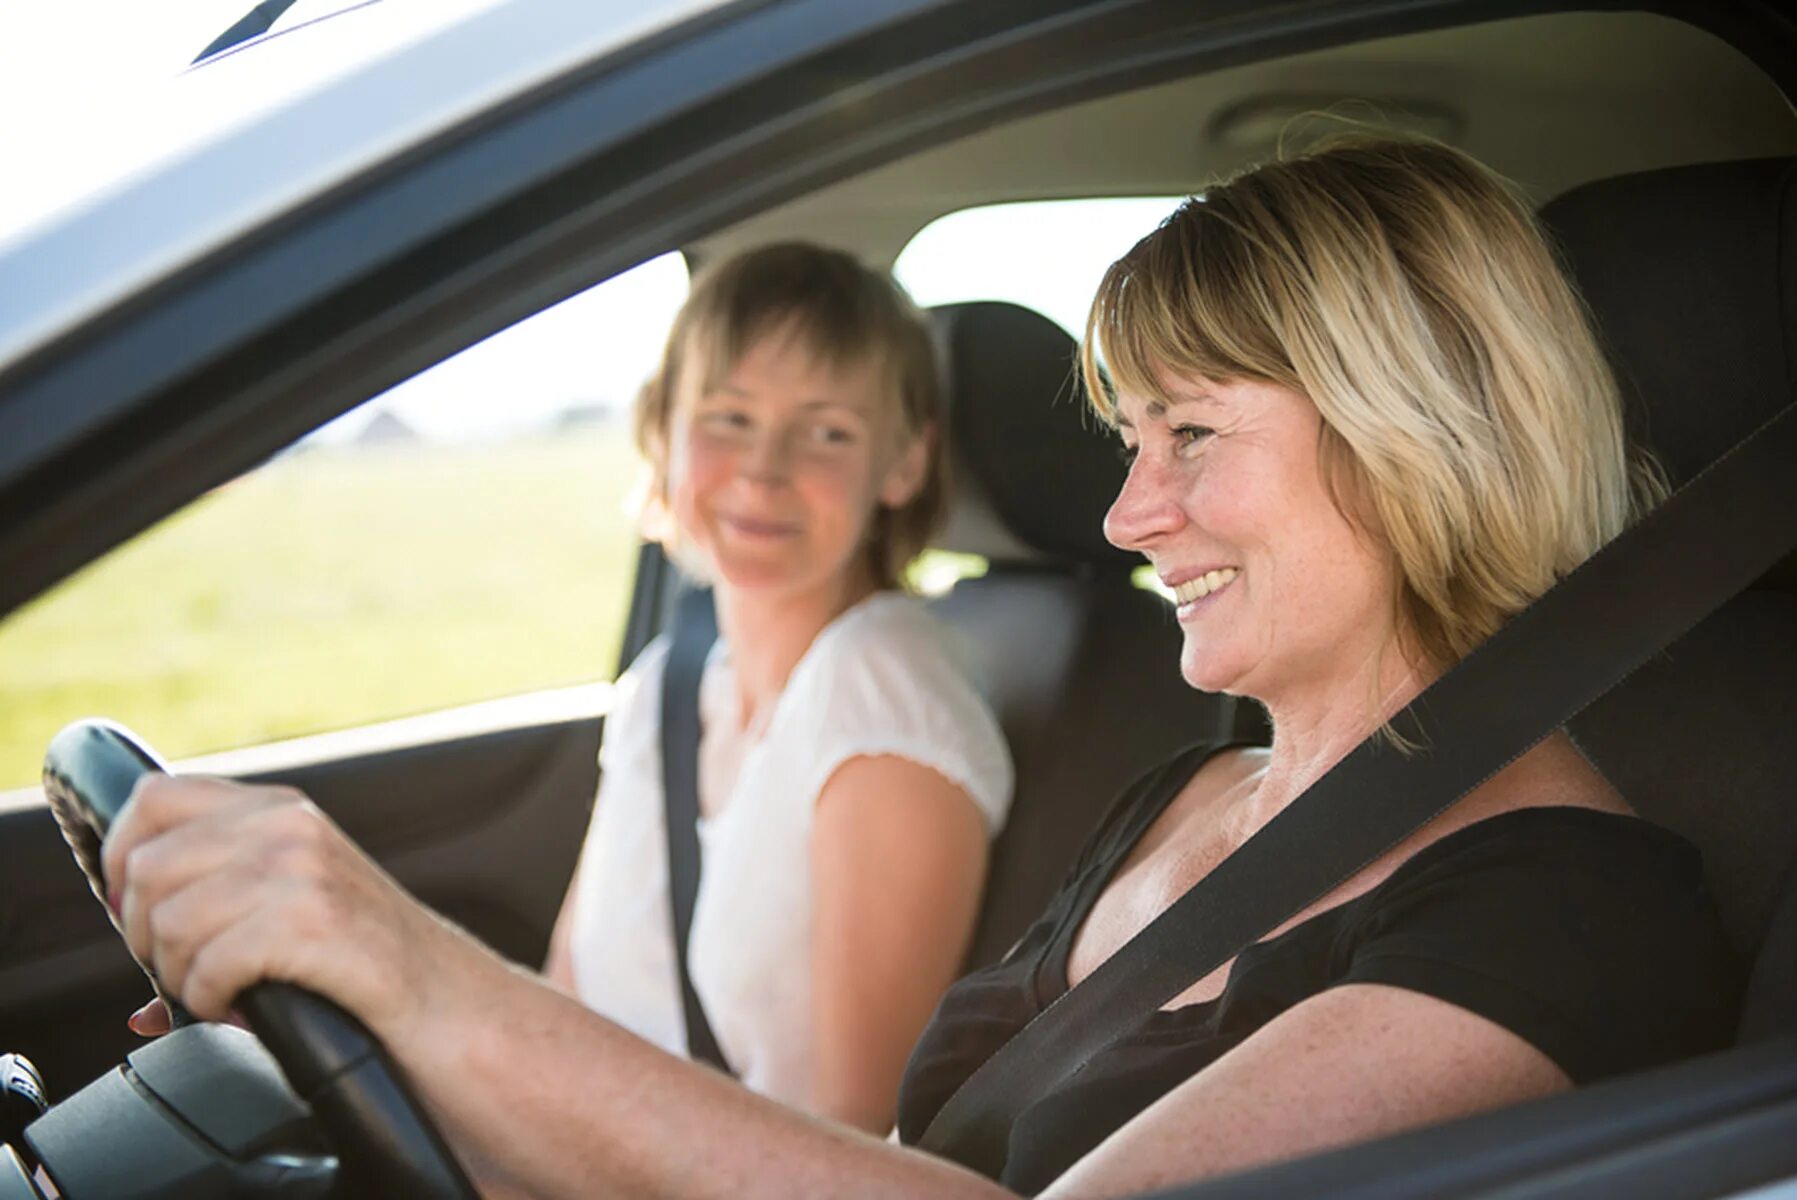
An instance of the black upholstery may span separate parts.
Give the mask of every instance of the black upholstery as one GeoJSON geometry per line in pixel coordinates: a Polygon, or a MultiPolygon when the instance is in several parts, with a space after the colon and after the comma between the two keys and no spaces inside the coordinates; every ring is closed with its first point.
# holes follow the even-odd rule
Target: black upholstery
{"type": "MultiPolygon", "coordinates": [[[[1590,185],[1559,199],[1544,213],[1595,315],[1623,387],[1634,432],[1653,448],[1677,484],[1793,399],[1792,351],[1797,350],[1797,312],[1789,307],[1797,279],[1795,167],[1784,159],[1667,169],[1590,185]]],[[[1789,562],[1715,614],[1572,724],[1576,739],[1639,810],[1700,846],[1726,925],[1745,954],[1762,953],[1742,1029],[1748,1037],[1797,1026],[1797,901],[1789,881],[1797,832],[1797,602],[1789,562]],[[1786,912],[1767,937],[1783,889],[1786,912]]],[[[1701,563],[1667,563],[1667,571],[1704,569],[1701,563]]]]}
{"type": "Polygon", "coordinates": [[[1104,542],[1101,517],[1122,483],[1123,469],[1110,435],[1087,410],[1076,382],[1073,340],[1049,319],[1014,305],[982,301],[932,310],[950,401],[949,451],[957,496],[942,546],[988,558],[987,575],[963,581],[934,603],[935,612],[960,633],[983,692],[1000,719],[1016,762],[1016,794],[1008,823],[997,842],[970,965],[991,961],[1006,951],[1042,908],[1105,807],[1127,782],[1181,746],[1228,728],[1234,703],[1189,689],[1177,673],[1180,636],[1167,602],[1130,584],[1129,573],[1141,560],[1104,542]]]}
{"type": "Polygon", "coordinates": [[[1008,563],[1028,561],[1071,567],[1089,564],[1108,573],[1125,572],[1141,563],[1141,556],[1110,546],[1102,532],[1102,516],[1120,490],[1126,473],[1113,435],[1087,406],[1078,378],[1075,343],[1058,325],[1032,310],[1010,303],[980,302],[939,307],[930,313],[950,409],[949,445],[957,490],[956,503],[943,539],[945,546],[1008,563]]]}

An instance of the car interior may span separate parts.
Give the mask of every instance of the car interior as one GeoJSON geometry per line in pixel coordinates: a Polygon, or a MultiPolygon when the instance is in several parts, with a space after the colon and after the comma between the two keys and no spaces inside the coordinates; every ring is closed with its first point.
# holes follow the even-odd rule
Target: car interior
{"type": "MultiPolygon", "coordinates": [[[[1095,84],[1042,111],[978,116],[896,153],[725,220],[681,245],[694,265],[763,241],[809,237],[889,267],[920,229],[949,212],[1014,200],[1186,194],[1340,118],[1423,133],[1457,144],[1512,178],[1535,203],[1588,303],[1622,385],[1631,428],[1680,485],[1797,397],[1797,115],[1756,47],[1658,12],[1577,11],[1438,25],[1330,46],[1248,47],[1197,74],[1177,57],[1138,69],[1129,88],[1095,84]]],[[[1182,1191],[1197,1196],[1494,1194],[1528,1179],[1546,1194],[1709,1195],[1797,1173],[1797,853],[1797,739],[1797,556],[1790,557],[1571,722],[1575,740],[1639,811],[1697,844],[1730,937],[1752,970],[1735,1057],[1601,1086],[1530,1107],[1182,1191]]],[[[1042,906],[1110,799],[1139,772],[1199,737],[1266,735],[1254,704],[1190,691],[1177,675],[1178,632],[1164,599],[1131,581],[1135,560],[1104,542],[1099,525],[1124,469],[1077,388],[1074,339],[1050,319],[1017,303],[973,296],[929,309],[950,404],[947,443],[957,496],[940,548],[983,558],[987,569],[930,602],[957,635],[1012,747],[1017,799],[995,852],[969,966],[1001,956],[1042,906]]],[[[539,963],[591,805],[603,714],[584,713],[434,736],[321,739],[242,758],[244,776],[300,786],[418,896],[519,962],[539,963]]],[[[137,1044],[122,1024],[145,990],[35,794],[0,795],[0,1049],[29,1053],[60,1099],[120,1061],[137,1044]]],[[[622,656],[627,663],[665,622],[678,577],[655,548],[641,551],[622,656]]]]}

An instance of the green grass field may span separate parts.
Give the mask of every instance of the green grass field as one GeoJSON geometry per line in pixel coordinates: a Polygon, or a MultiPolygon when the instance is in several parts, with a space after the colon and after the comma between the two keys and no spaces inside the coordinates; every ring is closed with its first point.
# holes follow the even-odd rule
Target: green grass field
{"type": "Polygon", "coordinates": [[[471,448],[424,445],[318,448],[284,457],[214,492],[0,623],[0,789],[35,782],[48,737],[71,719],[102,714],[125,722],[170,757],[204,753],[543,688],[612,677],[638,542],[624,503],[638,476],[624,429],[616,426],[502,445],[471,448]]]}

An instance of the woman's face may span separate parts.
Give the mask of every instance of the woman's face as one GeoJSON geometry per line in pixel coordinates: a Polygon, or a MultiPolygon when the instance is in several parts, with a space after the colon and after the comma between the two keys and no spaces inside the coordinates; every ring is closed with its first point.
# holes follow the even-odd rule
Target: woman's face
{"type": "Polygon", "coordinates": [[[1320,414],[1306,396],[1278,385],[1254,381],[1220,382],[1162,374],[1167,403],[1124,394],[1118,404],[1122,439],[1133,457],[1124,487],[1105,519],[1106,538],[1120,547],[1141,551],[1176,597],[1177,616],[1184,638],[1181,667],[1186,682],[1199,689],[1253,696],[1271,704],[1311,691],[1323,696],[1360,675],[1386,642],[1393,609],[1393,575],[1385,555],[1338,510],[1324,482],[1319,457],[1320,414]]]}
{"type": "Polygon", "coordinates": [[[719,588],[791,594],[856,586],[854,574],[866,570],[864,550],[876,507],[905,505],[921,485],[927,460],[926,439],[907,436],[896,404],[885,393],[875,363],[866,360],[835,371],[821,364],[800,338],[776,333],[756,340],[708,392],[704,364],[691,364],[686,372],[694,384],[677,395],[669,444],[668,483],[672,509],[685,543],[703,555],[719,588]]]}

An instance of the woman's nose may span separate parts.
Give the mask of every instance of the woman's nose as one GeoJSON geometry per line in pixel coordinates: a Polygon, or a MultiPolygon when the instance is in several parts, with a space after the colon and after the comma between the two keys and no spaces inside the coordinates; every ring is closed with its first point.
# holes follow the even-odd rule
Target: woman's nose
{"type": "Polygon", "coordinates": [[[1121,490],[1105,516],[1103,527],[1106,539],[1123,550],[1142,550],[1148,548],[1156,539],[1179,529],[1185,520],[1169,482],[1145,454],[1138,454],[1132,462],[1121,490]]]}

